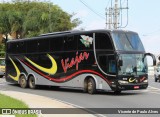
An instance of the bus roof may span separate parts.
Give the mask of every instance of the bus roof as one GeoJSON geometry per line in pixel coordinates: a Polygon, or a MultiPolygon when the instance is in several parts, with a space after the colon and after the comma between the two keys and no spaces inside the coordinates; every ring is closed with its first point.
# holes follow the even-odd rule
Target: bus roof
{"type": "Polygon", "coordinates": [[[17,39],[7,41],[7,43],[9,42],[13,42],[17,41],[15,42],[19,41],[17,42],[26,41],[29,39],[40,39],[47,36],[48,37],[59,36],[69,34],[75,34],[86,33],[90,33],[94,32],[92,33],[97,32],[97,33],[100,32],[104,32],[102,33],[109,32],[107,33],[116,32],[126,32],[137,33],[132,31],[122,30],[117,29],[115,30],[104,29],[101,29],[97,30],[90,30],[86,31],[76,30],[66,31],[56,32],[50,33],[42,34],[36,37],[29,38],[17,39]]]}

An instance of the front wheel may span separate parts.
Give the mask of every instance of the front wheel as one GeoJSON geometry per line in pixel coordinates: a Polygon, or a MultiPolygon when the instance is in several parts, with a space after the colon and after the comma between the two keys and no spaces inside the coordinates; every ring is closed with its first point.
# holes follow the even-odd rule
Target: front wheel
{"type": "Polygon", "coordinates": [[[96,86],[95,82],[93,78],[89,78],[88,81],[87,85],[87,89],[89,94],[93,94],[96,93],[96,86]]]}
{"type": "Polygon", "coordinates": [[[33,76],[30,76],[29,79],[29,86],[31,89],[35,89],[36,88],[35,79],[33,76]]]}
{"type": "Polygon", "coordinates": [[[27,81],[24,75],[22,75],[21,77],[20,75],[19,83],[21,88],[26,88],[27,86],[27,81]]]}

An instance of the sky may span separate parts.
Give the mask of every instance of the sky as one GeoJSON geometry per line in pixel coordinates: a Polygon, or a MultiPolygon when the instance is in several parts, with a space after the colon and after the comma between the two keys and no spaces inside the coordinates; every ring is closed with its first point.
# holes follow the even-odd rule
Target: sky
{"type": "MultiPolygon", "coordinates": [[[[128,0],[128,7],[129,7],[128,14],[129,18],[128,19],[128,24],[126,28],[122,28],[125,30],[129,30],[137,32],[139,35],[145,48],[146,52],[150,52],[157,55],[157,56],[160,55],[160,9],[159,4],[160,6],[160,0],[128,0]]],[[[105,9],[110,7],[111,1],[116,1],[114,0],[38,0],[36,1],[50,2],[59,6],[63,10],[68,13],[71,14],[75,13],[76,15],[72,18],[80,18],[81,22],[83,23],[79,26],[75,28],[77,29],[82,29],[88,30],[101,29],[105,29],[106,27],[106,22],[105,9]],[[89,8],[85,6],[82,2],[83,2],[89,6],[89,8]],[[92,9],[93,10],[95,11],[93,13],[92,9]]],[[[127,19],[126,16],[126,10],[123,10],[123,24],[125,24],[127,19]]],[[[121,6],[126,7],[126,2],[127,0],[121,0],[123,5],[121,6]]],[[[11,1],[9,0],[0,0],[1,1],[11,1]]]]}
{"type": "MultiPolygon", "coordinates": [[[[150,52],[155,54],[158,55],[160,54],[160,9],[159,4],[160,6],[160,0],[128,0],[128,5],[129,9],[128,11],[129,13],[128,24],[126,28],[122,28],[125,30],[129,30],[134,31],[138,33],[144,45],[146,52],[150,52]]],[[[77,14],[72,18],[79,18],[82,22],[82,24],[75,29],[79,29],[83,28],[86,30],[101,29],[105,29],[106,27],[106,22],[105,9],[109,7],[111,3],[111,0],[48,0],[48,1],[61,7],[61,9],[65,11],[70,14],[75,13],[77,14]],[[89,6],[89,8],[85,6],[82,2],[83,2],[89,6]],[[93,10],[95,11],[93,13],[92,9],[93,10]],[[89,9],[91,8],[92,10],[89,9]]],[[[123,21],[125,25],[127,19],[126,16],[126,10],[123,10],[123,21]]],[[[127,0],[122,0],[122,4],[125,8],[126,6],[126,2],[127,0]]]]}

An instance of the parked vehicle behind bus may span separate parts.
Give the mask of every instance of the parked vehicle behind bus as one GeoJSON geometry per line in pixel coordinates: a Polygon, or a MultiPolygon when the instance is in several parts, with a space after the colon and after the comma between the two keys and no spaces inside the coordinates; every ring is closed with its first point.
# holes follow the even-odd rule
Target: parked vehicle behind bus
{"type": "Polygon", "coordinates": [[[14,83],[18,83],[22,88],[26,88],[28,86],[33,89],[38,85],[45,85],[63,87],[69,87],[82,89],[85,92],[92,94],[99,90],[111,90],[118,93],[124,90],[133,90],[146,89],[148,86],[148,72],[147,65],[146,56],[151,56],[153,59],[153,64],[156,65],[156,60],[153,54],[145,52],[143,45],[137,33],[131,31],[115,30],[94,30],[92,31],[69,31],[44,34],[40,36],[29,39],[12,40],[7,42],[6,61],[6,81],[14,83]]]}
{"type": "Polygon", "coordinates": [[[160,83],[160,62],[158,62],[156,66],[154,77],[156,83],[158,80],[160,83]]]}
{"type": "Polygon", "coordinates": [[[0,58],[0,78],[2,78],[5,74],[5,58],[0,58]]]}

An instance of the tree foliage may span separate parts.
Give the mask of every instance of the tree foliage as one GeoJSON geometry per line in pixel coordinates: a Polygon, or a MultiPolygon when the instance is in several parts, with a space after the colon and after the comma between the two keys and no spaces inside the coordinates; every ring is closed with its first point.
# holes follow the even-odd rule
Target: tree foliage
{"type": "Polygon", "coordinates": [[[41,2],[32,1],[20,0],[14,0],[13,2],[9,3],[1,3],[0,6],[0,34],[3,34],[7,36],[7,34],[10,34],[16,36],[13,38],[20,38],[36,36],[43,33],[47,33],[51,32],[62,31],[70,30],[79,25],[82,22],[78,19],[72,19],[73,15],[71,15],[62,10],[60,7],[51,3],[41,2]]]}

